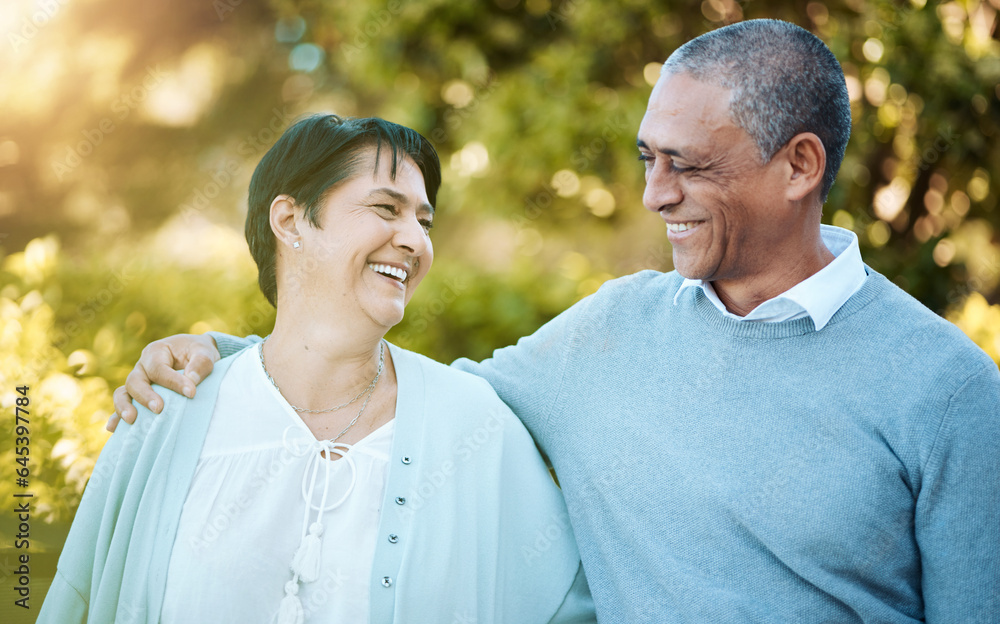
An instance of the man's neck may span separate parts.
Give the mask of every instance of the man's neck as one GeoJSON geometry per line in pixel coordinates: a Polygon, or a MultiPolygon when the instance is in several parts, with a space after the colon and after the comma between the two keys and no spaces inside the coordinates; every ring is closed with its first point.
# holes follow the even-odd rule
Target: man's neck
{"type": "Polygon", "coordinates": [[[729,312],[738,316],[745,316],[762,303],[774,298],[815,274],[832,262],[835,257],[824,244],[817,231],[816,241],[805,253],[792,256],[784,255],[785,260],[779,263],[773,263],[758,273],[736,279],[719,279],[711,282],[716,294],[729,312]]]}

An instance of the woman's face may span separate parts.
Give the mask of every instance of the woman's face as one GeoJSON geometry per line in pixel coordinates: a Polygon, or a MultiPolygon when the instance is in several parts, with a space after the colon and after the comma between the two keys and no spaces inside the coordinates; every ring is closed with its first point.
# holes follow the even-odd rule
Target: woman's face
{"type": "Polygon", "coordinates": [[[395,179],[390,178],[391,155],[383,151],[374,175],[374,150],[370,150],[366,162],[359,165],[359,174],[328,192],[319,213],[319,228],[300,217],[301,248],[290,251],[293,258],[291,280],[298,274],[304,278],[298,291],[316,306],[315,314],[335,313],[341,321],[353,322],[355,313],[386,329],[402,321],[405,306],[432,264],[433,249],[429,233],[434,217],[434,209],[429,203],[421,171],[411,159],[403,157],[398,161],[395,179]]]}

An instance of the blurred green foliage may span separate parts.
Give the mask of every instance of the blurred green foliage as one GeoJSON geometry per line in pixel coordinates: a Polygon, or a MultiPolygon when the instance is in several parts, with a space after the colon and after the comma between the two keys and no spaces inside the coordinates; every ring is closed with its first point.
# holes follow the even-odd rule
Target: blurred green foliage
{"type": "MultiPolygon", "coordinates": [[[[45,521],[69,519],[104,440],[111,389],[120,384],[145,343],[164,335],[213,329],[239,334],[268,333],[274,313],[256,288],[256,273],[241,237],[246,188],[257,160],[292,118],[309,111],[381,116],[415,128],[433,141],[441,154],[445,177],[434,231],[437,263],[389,339],[445,362],[460,356],[480,358],[530,332],[608,279],[646,268],[670,270],[670,252],[661,224],[642,209],[643,174],[633,142],[659,62],[690,37],[741,18],[774,17],[796,22],[822,37],[845,66],[856,124],[843,168],[826,209],[826,221],[856,230],[867,262],[939,313],[948,315],[995,359],[1000,358],[1000,269],[996,175],[1000,168],[1000,44],[997,40],[997,0],[941,3],[840,0],[836,2],[585,0],[495,0],[475,3],[395,0],[135,3],[113,0],[63,5],[30,35],[35,3],[17,1],[0,61],[5,74],[0,104],[0,240],[4,254],[0,275],[0,405],[10,408],[16,384],[32,387],[34,485],[45,521]]],[[[13,465],[13,437],[0,438],[0,462],[13,465]]],[[[13,487],[2,479],[0,497],[13,487]]]]}

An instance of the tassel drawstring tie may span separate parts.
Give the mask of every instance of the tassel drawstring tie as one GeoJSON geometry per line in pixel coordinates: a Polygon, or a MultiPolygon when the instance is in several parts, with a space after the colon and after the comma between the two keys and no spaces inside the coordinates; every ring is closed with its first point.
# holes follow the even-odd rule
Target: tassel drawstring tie
{"type": "Polygon", "coordinates": [[[343,504],[353,491],[357,478],[357,470],[353,458],[346,454],[352,446],[327,440],[314,440],[302,445],[299,440],[289,440],[288,434],[295,426],[286,427],[283,437],[283,446],[293,455],[302,456],[312,452],[312,457],[303,475],[302,494],[307,506],[303,518],[300,544],[290,564],[292,579],[285,584],[285,595],[281,602],[278,617],[278,624],[304,624],[304,611],[298,593],[300,583],[311,583],[319,579],[321,567],[322,537],[324,531],[323,514],[343,504]],[[336,501],[328,505],[332,453],[339,454],[351,469],[351,481],[344,494],[336,501]],[[324,474],[320,504],[316,506],[312,503],[321,466],[324,474]],[[317,513],[315,520],[310,522],[314,509],[317,513]]]}

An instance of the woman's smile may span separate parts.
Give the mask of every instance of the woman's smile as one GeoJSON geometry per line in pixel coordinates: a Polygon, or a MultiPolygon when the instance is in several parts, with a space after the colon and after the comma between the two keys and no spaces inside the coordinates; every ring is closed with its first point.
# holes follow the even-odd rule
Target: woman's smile
{"type": "Polygon", "coordinates": [[[371,270],[379,274],[392,278],[401,284],[405,283],[409,274],[406,269],[401,268],[386,264],[381,264],[369,263],[368,266],[371,270]]]}

